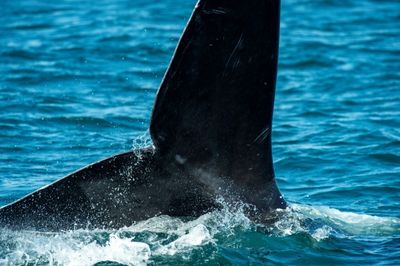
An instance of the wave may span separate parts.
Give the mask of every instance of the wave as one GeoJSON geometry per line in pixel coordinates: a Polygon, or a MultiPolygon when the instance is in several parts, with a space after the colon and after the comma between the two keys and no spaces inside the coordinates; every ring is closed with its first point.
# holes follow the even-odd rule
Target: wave
{"type": "Polygon", "coordinates": [[[333,237],[351,238],[372,235],[388,235],[399,238],[400,232],[400,219],[393,217],[381,217],[342,211],[324,206],[317,207],[297,204],[293,204],[287,209],[278,211],[279,219],[272,224],[267,226],[253,223],[245,215],[246,206],[242,204],[229,205],[224,202],[224,209],[208,213],[196,219],[192,220],[166,216],[160,216],[136,223],[131,226],[117,230],[78,230],[58,233],[26,231],[13,232],[4,229],[0,231],[0,264],[10,265],[21,264],[48,265],[92,265],[102,262],[111,262],[129,265],[145,265],[162,258],[164,262],[166,258],[177,257],[184,261],[188,261],[194,253],[202,251],[207,258],[219,250],[223,252],[225,248],[219,245],[223,242],[223,246],[235,246],[249,236],[271,242],[274,239],[284,239],[290,236],[302,235],[317,243],[333,237]]]}
{"type": "Polygon", "coordinates": [[[387,236],[400,234],[400,219],[396,217],[382,217],[365,214],[360,214],[351,212],[347,212],[325,206],[314,206],[295,204],[291,204],[289,208],[284,213],[280,219],[275,225],[283,234],[293,234],[302,231],[310,232],[316,240],[321,240],[330,236],[333,232],[350,237],[357,236],[387,236]],[[309,223],[304,223],[304,221],[309,221],[309,223]],[[316,229],[312,230],[316,225],[316,229]]]}

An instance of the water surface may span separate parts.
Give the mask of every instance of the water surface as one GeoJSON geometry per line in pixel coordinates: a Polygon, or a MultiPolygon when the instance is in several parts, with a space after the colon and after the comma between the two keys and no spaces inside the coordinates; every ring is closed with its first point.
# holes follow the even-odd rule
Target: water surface
{"type": "MultiPolygon", "coordinates": [[[[265,227],[248,222],[240,206],[226,206],[224,210],[206,214],[192,222],[169,217],[157,217],[120,230],[75,231],[62,233],[11,232],[2,230],[0,236],[0,265],[84,265],[149,264],[188,265],[341,264],[400,265],[400,2],[396,0],[282,0],[282,9],[280,57],[273,130],[273,151],[278,184],[291,207],[276,224],[265,227]]],[[[152,1],[146,0],[87,1],[63,0],[55,1],[33,0],[17,1],[2,0],[0,14],[0,206],[9,203],[87,164],[122,151],[144,146],[149,143],[147,128],[156,91],[195,2],[172,0],[152,1]]]]}

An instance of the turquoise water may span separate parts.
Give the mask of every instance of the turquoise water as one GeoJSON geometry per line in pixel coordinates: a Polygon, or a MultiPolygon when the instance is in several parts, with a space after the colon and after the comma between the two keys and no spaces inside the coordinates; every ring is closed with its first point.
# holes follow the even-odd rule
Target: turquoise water
{"type": "MultiPolygon", "coordinates": [[[[275,224],[268,226],[255,225],[244,216],[240,204],[207,214],[193,221],[164,217],[157,217],[120,230],[82,230],[60,233],[49,233],[0,231],[0,265],[159,265],[291,265],[338,265],[400,265],[400,1],[393,0],[282,0],[282,8],[280,58],[273,133],[273,151],[278,184],[291,206],[275,224]]],[[[0,206],[9,203],[85,165],[118,152],[144,146],[150,142],[147,128],[155,93],[195,1],[162,0],[158,1],[141,0],[89,1],[62,0],[56,1],[32,0],[16,1],[2,0],[0,14],[0,206]]]]}

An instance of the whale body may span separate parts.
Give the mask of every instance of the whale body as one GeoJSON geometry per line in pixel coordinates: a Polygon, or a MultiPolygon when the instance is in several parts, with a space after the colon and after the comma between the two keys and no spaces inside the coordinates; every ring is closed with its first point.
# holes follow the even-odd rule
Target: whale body
{"type": "Polygon", "coordinates": [[[116,155],[85,167],[23,198],[0,209],[0,226],[17,229],[51,230],[55,231],[89,227],[98,228],[118,228],[159,215],[195,217],[220,207],[217,198],[222,197],[230,201],[240,200],[254,208],[253,216],[263,216],[278,208],[285,208],[286,204],[276,184],[271,151],[271,132],[277,70],[279,38],[280,0],[199,0],[180,40],[157,94],[149,126],[153,146],[116,155]]]}

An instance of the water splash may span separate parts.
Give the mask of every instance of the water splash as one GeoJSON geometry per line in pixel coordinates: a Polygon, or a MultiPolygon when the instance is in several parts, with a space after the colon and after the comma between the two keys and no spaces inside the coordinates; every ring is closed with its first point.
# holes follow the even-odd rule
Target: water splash
{"type": "Polygon", "coordinates": [[[325,206],[310,206],[306,205],[292,204],[291,209],[295,212],[302,214],[311,219],[321,219],[326,223],[330,224],[350,234],[355,235],[391,235],[400,233],[400,219],[395,217],[382,217],[364,214],[361,214],[350,212],[341,211],[336,209],[325,206]]]}
{"type": "Polygon", "coordinates": [[[199,246],[212,240],[211,236],[208,229],[204,225],[200,224],[190,229],[188,233],[180,237],[174,241],[166,245],[161,247],[155,251],[155,254],[162,255],[174,255],[179,252],[183,250],[190,251],[194,247],[199,246]]]}
{"type": "Polygon", "coordinates": [[[291,204],[287,210],[280,210],[280,219],[274,223],[272,230],[278,235],[288,236],[302,232],[309,234],[313,238],[318,241],[328,238],[332,235],[345,237],[354,236],[378,236],[400,234],[400,219],[393,217],[381,217],[364,214],[359,214],[351,212],[346,212],[324,206],[314,206],[295,204],[291,204]]]}
{"type": "Polygon", "coordinates": [[[138,155],[140,155],[140,153],[139,151],[144,147],[149,147],[153,145],[151,139],[149,130],[148,130],[142,134],[137,136],[133,139],[132,146],[132,150],[138,152],[138,155]]]}
{"type": "Polygon", "coordinates": [[[211,212],[192,220],[166,216],[160,216],[136,223],[131,226],[117,230],[80,230],[57,233],[44,233],[29,231],[23,231],[17,232],[2,230],[0,235],[0,264],[11,265],[31,264],[36,265],[92,265],[102,262],[113,262],[128,265],[145,265],[153,262],[157,258],[173,258],[178,257],[182,260],[188,262],[196,251],[208,250],[209,255],[218,257],[219,248],[238,245],[237,238],[241,236],[257,234],[259,238],[265,239],[272,238],[283,238],[300,234],[305,234],[316,242],[324,241],[342,232],[346,232],[348,238],[362,234],[383,234],[400,235],[400,220],[396,218],[380,217],[341,211],[327,207],[316,207],[304,205],[293,204],[286,210],[279,210],[280,219],[270,226],[261,226],[267,230],[259,231],[260,226],[252,222],[247,218],[244,211],[247,206],[240,203],[228,204],[220,200],[224,205],[222,210],[211,212]]]}

